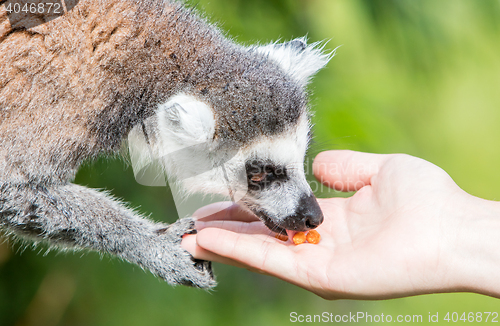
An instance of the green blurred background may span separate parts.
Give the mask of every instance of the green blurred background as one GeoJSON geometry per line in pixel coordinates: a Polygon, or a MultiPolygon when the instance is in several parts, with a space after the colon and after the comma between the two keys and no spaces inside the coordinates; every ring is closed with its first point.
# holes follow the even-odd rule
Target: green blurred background
{"type": "MultiPolygon", "coordinates": [[[[462,188],[474,195],[495,200],[500,200],[500,150],[497,146],[500,139],[500,54],[500,2],[496,0],[253,0],[201,0],[190,4],[204,12],[240,43],[266,42],[278,39],[287,40],[307,34],[311,41],[330,40],[326,48],[341,46],[327,68],[320,72],[311,84],[316,140],[309,155],[328,149],[349,149],[381,153],[401,152],[419,156],[444,168],[462,188]]],[[[63,253],[7,241],[0,245],[0,325],[289,325],[291,311],[301,314],[320,314],[325,311],[335,314],[363,311],[373,314],[422,314],[426,321],[428,313],[500,311],[500,300],[474,294],[440,294],[381,301],[325,301],[303,290],[275,279],[228,266],[215,264],[219,285],[212,293],[184,287],[172,288],[134,265],[109,257],[87,252],[63,253]]],[[[76,183],[110,190],[156,220],[173,221],[177,215],[167,188],[140,187],[134,180],[131,168],[118,159],[103,159],[84,166],[78,174],[76,183]]],[[[332,196],[330,191],[319,196],[332,196]]]]}

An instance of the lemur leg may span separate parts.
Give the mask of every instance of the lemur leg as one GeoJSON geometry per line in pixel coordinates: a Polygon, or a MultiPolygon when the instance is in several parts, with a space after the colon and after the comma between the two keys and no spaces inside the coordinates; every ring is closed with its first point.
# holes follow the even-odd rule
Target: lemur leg
{"type": "Polygon", "coordinates": [[[21,185],[0,185],[0,226],[19,235],[45,240],[54,245],[60,246],[86,248],[112,254],[139,265],[172,284],[181,284],[204,288],[216,286],[209,262],[194,260],[190,254],[181,248],[180,244],[183,234],[194,233],[194,221],[189,218],[181,219],[170,225],[155,223],[138,215],[104,193],[78,185],[70,184],[44,187],[21,185]]]}

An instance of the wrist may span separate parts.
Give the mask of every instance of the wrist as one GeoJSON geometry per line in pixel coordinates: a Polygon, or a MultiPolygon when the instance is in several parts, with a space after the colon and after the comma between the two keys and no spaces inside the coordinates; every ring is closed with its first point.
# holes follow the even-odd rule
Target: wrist
{"type": "Polygon", "coordinates": [[[454,200],[455,207],[454,214],[451,218],[453,225],[449,243],[450,272],[455,276],[452,277],[454,290],[471,292],[500,297],[500,280],[497,275],[500,270],[500,202],[485,200],[464,192],[454,200]]]}

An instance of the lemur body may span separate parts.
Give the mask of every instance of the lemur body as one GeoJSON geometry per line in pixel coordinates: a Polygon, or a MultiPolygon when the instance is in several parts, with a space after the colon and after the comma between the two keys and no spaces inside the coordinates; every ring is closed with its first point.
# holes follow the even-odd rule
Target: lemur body
{"type": "MultiPolygon", "coordinates": [[[[300,39],[286,43],[251,47],[240,46],[225,38],[219,30],[173,0],[83,0],[61,17],[26,29],[21,22],[9,20],[4,5],[0,7],[0,226],[8,232],[61,246],[86,248],[114,254],[148,269],[169,282],[209,288],[215,284],[208,262],[195,261],[180,246],[181,235],[194,231],[192,219],[182,219],[168,226],[145,219],[105,193],[70,183],[83,160],[117,152],[135,126],[141,126],[153,150],[160,154],[165,149],[201,144],[188,161],[178,157],[165,161],[166,172],[181,175],[201,161],[216,166],[219,161],[227,161],[229,174],[234,176],[242,172],[248,177],[248,192],[240,202],[263,219],[267,226],[280,232],[313,228],[321,223],[322,216],[305,178],[302,164],[309,139],[309,120],[305,87],[310,77],[328,62],[329,57],[300,39]],[[246,171],[237,171],[241,165],[246,171]]],[[[186,181],[184,185],[189,191],[216,192],[227,183],[215,169],[200,176],[196,183],[186,181]]]]}

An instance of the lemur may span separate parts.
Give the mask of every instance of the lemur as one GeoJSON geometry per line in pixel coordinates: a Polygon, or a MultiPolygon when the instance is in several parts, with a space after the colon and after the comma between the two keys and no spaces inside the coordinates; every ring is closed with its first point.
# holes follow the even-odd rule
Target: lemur
{"type": "Polygon", "coordinates": [[[185,179],[203,162],[215,168],[197,176],[196,182],[184,182],[189,191],[217,192],[228,184],[218,167],[223,160],[231,182],[243,182],[248,190],[238,204],[254,213],[273,231],[283,233],[287,230],[303,231],[315,228],[322,222],[323,216],[305,176],[303,164],[311,130],[306,86],[311,77],[331,59],[317,44],[307,45],[304,37],[289,42],[250,46],[239,45],[229,39],[214,25],[177,0],[82,0],[60,17],[48,19],[41,15],[31,17],[31,25],[8,16],[3,0],[0,5],[0,225],[5,233],[64,248],[82,248],[112,254],[139,265],[170,283],[209,288],[216,285],[209,261],[196,260],[180,246],[182,235],[196,232],[192,218],[182,218],[170,225],[154,222],[140,215],[107,193],[71,183],[82,161],[118,152],[133,130],[143,134],[153,152],[189,147],[189,155],[174,155],[165,160],[165,171],[185,179]]]}

